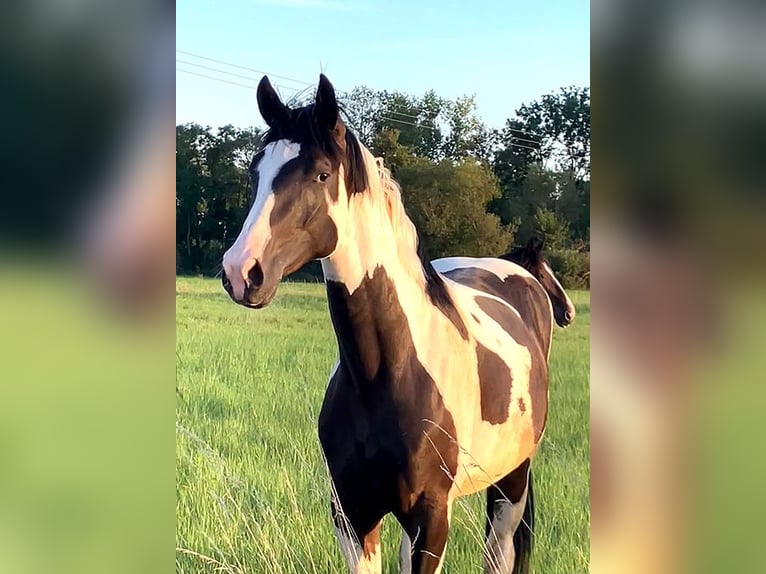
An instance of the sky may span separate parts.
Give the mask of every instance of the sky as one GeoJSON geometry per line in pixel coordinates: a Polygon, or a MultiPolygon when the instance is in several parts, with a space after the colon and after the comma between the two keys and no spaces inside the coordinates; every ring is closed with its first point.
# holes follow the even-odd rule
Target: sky
{"type": "Polygon", "coordinates": [[[566,85],[588,86],[590,82],[589,41],[589,2],[581,0],[499,0],[495,1],[375,0],[178,0],[176,11],[176,123],[194,122],[214,127],[230,124],[239,127],[262,126],[255,99],[255,86],[265,72],[286,99],[300,90],[312,90],[323,71],[340,92],[361,85],[420,96],[431,88],[440,96],[452,99],[464,95],[475,95],[478,115],[491,127],[501,127],[521,104],[531,102],[566,85]],[[227,63],[251,69],[234,68],[227,63]]]}

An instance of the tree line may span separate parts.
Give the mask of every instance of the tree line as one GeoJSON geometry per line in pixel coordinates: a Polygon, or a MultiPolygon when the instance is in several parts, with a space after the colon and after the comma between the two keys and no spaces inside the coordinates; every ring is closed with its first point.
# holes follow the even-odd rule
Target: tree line
{"type": "MultiPolygon", "coordinates": [[[[590,97],[588,88],[566,87],[520,107],[501,129],[491,129],[477,117],[475,99],[470,96],[449,100],[429,91],[422,96],[358,87],[340,97],[347,124],[376,156],[382,157],[402,189],[404,203],[431,258],[454,255],[483,256],[499,255],[535,236],[543,239],[548,260],[565,286],[572,288],[589,286],[590,182],[590,97]]],[[[176,127],[176,193],[177,273],[212,275],[218,272],[223,251],[235,240],[252,197],[246,167],[259,146],[260,129],[227,126],[214,130],[194,123],[176,127]]],[[[303,277],[321,274],[317,265],[309,265],[301,271],[303,277]]]]}

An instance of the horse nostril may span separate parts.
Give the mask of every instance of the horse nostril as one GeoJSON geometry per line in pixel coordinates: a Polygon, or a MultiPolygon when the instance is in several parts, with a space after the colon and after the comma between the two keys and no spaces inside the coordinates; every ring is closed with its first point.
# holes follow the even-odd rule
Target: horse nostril
{"type": "Polygon", "coordinates": [[[247,273],[249,287],[253,289],[258,289],[262,286],[264,278],[263,271],[260,264],[256,259],[254,266],[247,273]]]}
{"type": "Polygon", "coordinates": [[[567,321],[571,321],[572,320],[574,316],[574,312],[573,312],[569,310],[565,312],[565,318],[567,321]]]}

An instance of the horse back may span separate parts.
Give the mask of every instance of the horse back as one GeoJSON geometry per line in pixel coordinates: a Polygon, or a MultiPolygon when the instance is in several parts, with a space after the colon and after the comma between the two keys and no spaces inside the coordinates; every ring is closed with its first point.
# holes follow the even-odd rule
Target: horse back
{"type": "Polygon", "coordinates": [[[432,263],[443,276],[459,284],[500,299],[515,309],[539,345],[546,359],[549,357],[553,323],[553,314],[550,300],[544,288],[526,269],[514,263],[504,260],[492,258],[460,258],[440,258],[432,263]]]}

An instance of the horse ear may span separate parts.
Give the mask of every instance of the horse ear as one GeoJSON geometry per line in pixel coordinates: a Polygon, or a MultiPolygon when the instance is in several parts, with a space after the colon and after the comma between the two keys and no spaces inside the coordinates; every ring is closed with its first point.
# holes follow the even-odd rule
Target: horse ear
{"type": "Polygon", "coordinates": [[[533,257],[536,261],[540,257],[543,247],[543,240],[534,236],[529,239],[526,249],[529,255],[533,257]]]}
{"type": "Polygon", "coordinates": [[[320,74],[319,83],[316,95],[314,111],[318,122],[320,126],[330,131],[334,130],[339,118],[339,110],[334,88],[331,83],[324,74],[320,74]]]}
{"type": "Polygon", "coordinates": [[[266,124],[272,129],[277,129],[287,123],[289,109],[286,105],[282,103],[278,95],[272,86],[267,76],[263,76],[259,83],[257,90],[257,100],[260,112],[266,124]]]}

